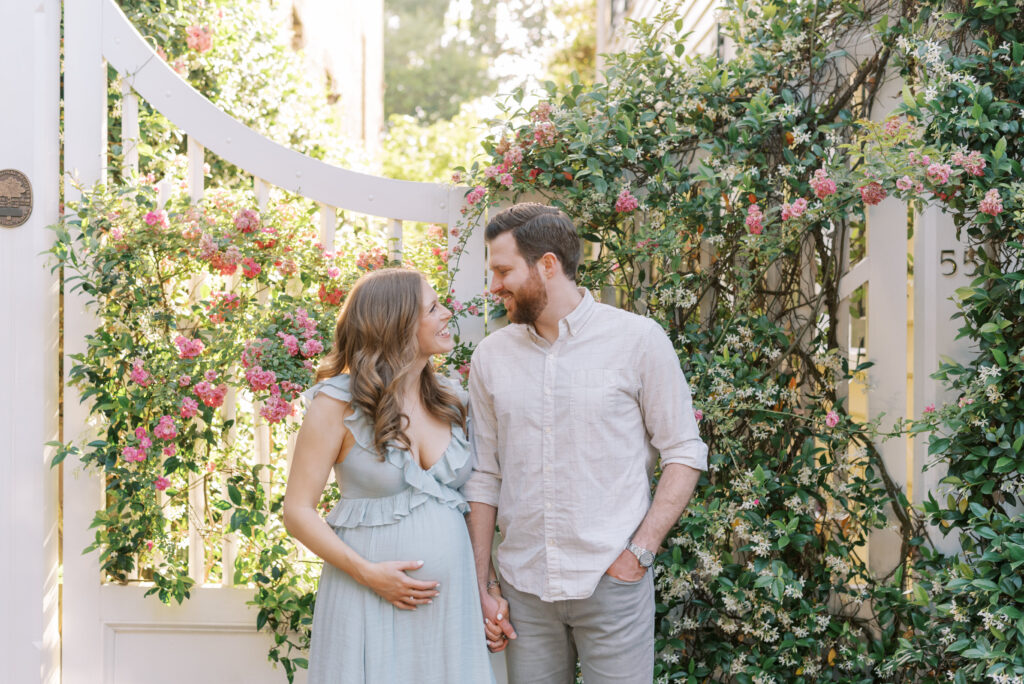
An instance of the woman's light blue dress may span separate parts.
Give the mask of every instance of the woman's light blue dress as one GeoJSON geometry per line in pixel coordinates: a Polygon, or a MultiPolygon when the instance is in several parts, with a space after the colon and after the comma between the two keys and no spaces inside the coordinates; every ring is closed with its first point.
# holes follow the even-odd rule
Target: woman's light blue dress
{"type": "MultiPolygon", "coordinates": [[[[372,419],[354,405],[354,413],[344,419],[356,442],[335,471],[342,497],[326,519],[344,542],[369,561],[425,561],[421,569],[409,572],[412,577],[440,582],[440,595],[413,611],[397,609],[370,589],[354,581],[349,575],[325,562],[316,598],[309,665],[309,684],[492,684],[494,680],[486,644],[471,546],[464,516],[469,507],[458,489],[469,477],[473,465],[468,437],[460,426],[453,426],[450,444],[436,464],[424,471],[406,450],[389,447],[382,461],[374,449],[372,419]]],[[[307,406],[319,392],[351,404],[348,375],[344,374],[319,382],[304,394],[307,406]]]]}

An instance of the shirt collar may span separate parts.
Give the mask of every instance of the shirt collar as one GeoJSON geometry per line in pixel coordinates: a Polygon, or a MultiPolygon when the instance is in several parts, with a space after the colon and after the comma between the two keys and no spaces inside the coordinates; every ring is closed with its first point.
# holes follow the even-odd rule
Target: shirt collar
{"type": "MultiPolygon", "coordinates": [[[[596,302],[587,288],[578,287],[577,291],[581,296],[581,300],[573,310],[559,321],[559,335],[560,339],[566,333],[571,337],[579,334],[596,309],[596,302]]],[[[548,344],[537,332],[533,324],[528,324],[522,326],[535,341],[548,344]]]]}
{"type": "Polygon", "coordinates": [[[559,322],[560,332],[564,330],[573,336],[577,335],[591,317],[596,307],[596,303],[592,295],[587,289],[581,287],[576,289],[581,295],[581,300],[577,306],[566,316],[559,322]]]}

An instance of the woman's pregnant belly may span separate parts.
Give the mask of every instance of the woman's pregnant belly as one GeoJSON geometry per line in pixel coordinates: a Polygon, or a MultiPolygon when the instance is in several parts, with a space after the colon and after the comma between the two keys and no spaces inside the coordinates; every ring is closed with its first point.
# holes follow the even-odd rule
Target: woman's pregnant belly
{"type": "Polygon", "coordinates": [[[391,561],[423,561],[422,567],[408,572],[410,576],[423,580],[440,582],[442,586],[451,581],[466,581],[467,570],[472,573],[472,554],[464,514],[432,499],[412,509],[409,514],[393,524],[342,529],[337,531],[341,539],[364,558],[372,562],[391,561]]]}

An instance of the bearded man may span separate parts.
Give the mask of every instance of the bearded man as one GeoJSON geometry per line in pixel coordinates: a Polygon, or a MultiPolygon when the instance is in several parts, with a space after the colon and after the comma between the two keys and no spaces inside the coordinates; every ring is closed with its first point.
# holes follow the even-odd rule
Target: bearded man
{"type": "Polygon", "coordinates": [[[655,608],[652,566],[655,552],[686,506],[707,463],[707,448],[699,437],[689,389],[672,343],[656,321],[596,302],[588,291],[575,285],[581,243],[572,222],[559,209],[525,202],[498,213],[486,227],[492,293],[502,298],[511,324],[484,339],[473,354],[469,382],[477,465],[463,490],[471,506],[469,522],[488,641],[492,651],[507,649],[509,684],[572,684],[578,659],[586,684],[650,683],[653,677],[655,608]],[[497,577],[490,557],[496,520],[502,536],[497,549],[497,577]],[[650,482],[659,456],[662,473],[652,503],[650,482]]]}

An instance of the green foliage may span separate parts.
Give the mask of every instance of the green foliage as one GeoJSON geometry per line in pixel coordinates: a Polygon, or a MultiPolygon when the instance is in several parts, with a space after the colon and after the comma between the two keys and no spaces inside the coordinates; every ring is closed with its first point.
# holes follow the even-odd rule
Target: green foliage
{"type": "MultiPolygon", "coordinates": [[[[907,113],[926,123],[926,137],[947,148],[980,151],[985,164],[978,174],[964,174],[943,195],[946,209],[974,251],[978,265],[972,284],[958,291],[959,336],[971,340],[978,353],[966,364],[946,359],[933,377],[942,380],[956,401],[946,406],[932,407],[913,428],[928,439],[932,465],[945,473],[941,491],[924,502],[924,513],[940,533],[956,536],[963,553],[948,557],[925,550],[915,569],[924,600],[891,662],[891,669],[911,678],[951,679],[957,682],[1017,682],[1024,678],[1024,515],[1024,402],[1021,383],[1024,376],[1024,233],[1024,186],[1022,179],[1021,103],[1024,92],[1024,28],[1020,3],[978,1],[957,6],[957,11],[914,27],[945,36],[952,50],[914,40],[904,42],[903,69],[917,94],[904,103],[907,113]]],[[[932,1],[924,9],[938,13],[946,7],[932,1]]]]}
{"type": "Polygon", "coordinates": [[[450,181],[452,169],[480,158],[482,154],[479,141],[484,131],[484,124],[474,108],[466,104],[454,117],[423,125],[413,116],[392,115],[388,123],[388,132],[382,142],[382,176],[413,181],[446,183],[450,181]]]}
{"type": "Polygon", "coordinates": [[[520,55],[530,47],[539,46],[545,36],[545,3],[534,0],[521,0],[515,3],[501,3],[482,0],[455,2],[448,0],[388,0],[385,4],[385,115],[389,118],[393,115],[411,116],[426,124],[455,117],[463,104],[494,92],[499,80],[492,68],[497,57],[520,55]],[[510,18],[516,28],[525,34],[525,42],[518,36],[512,40],[506,35],[510,18]]]}

